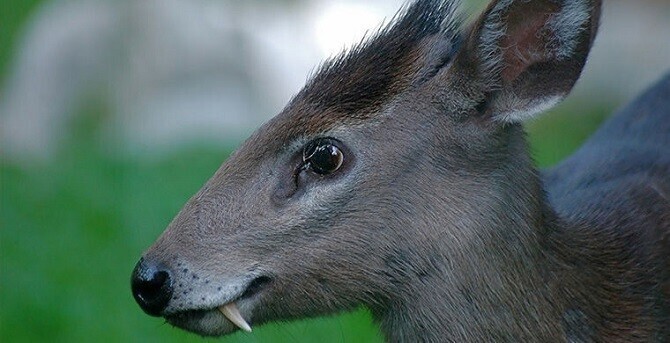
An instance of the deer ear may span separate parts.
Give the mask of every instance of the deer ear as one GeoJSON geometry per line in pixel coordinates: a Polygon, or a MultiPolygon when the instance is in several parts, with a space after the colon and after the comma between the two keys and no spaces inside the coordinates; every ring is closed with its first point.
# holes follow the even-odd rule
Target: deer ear
{"type": "Polygon", "coordinates": [[[487,97],[478,108],[494,119],[506,122],[517,122],[533,116],[553,106],[567,95],[577,80],[585,63],[597,30],[601,4],[600,0],[495,0],[475,23],[465,37],[465,43],[455,60],[455,67],[466,74],[467,80],[481,86],[487,97]]]}

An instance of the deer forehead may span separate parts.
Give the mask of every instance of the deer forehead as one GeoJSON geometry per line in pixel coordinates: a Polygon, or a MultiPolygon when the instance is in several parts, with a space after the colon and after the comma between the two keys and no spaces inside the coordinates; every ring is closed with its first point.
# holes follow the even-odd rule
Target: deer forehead
{"type": "Polygon", "coordinates": [[[324,63],[310,79],[305,86],[286,107],[283,112],[268,123],[254,138],[261,140],[270,135],[276,144],[288,145],[300,137],[311,137],[340,127],[362,125],[379,115],[400,95],[418,87],[451,61],[459,45],[459,17],[456,12],[457,1],[422,1],[407,7],[399,13],[389,26],[382,28],[358,45],[324,63]]]}

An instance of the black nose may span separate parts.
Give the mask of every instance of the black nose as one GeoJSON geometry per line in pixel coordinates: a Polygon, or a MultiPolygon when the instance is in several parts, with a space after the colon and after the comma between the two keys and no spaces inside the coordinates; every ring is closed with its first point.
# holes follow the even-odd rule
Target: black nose
{"type": "Polygon", "coordinates": [[[143,311],[152,316],[160,316],[163,311],[167,306],[172,296],[173,291],[172,280],[169,270],[156,264],[152,264],[140,259],[133,272],[131,278],[131,287],[133,295],[136,301],[143,310],[143,311]]]}

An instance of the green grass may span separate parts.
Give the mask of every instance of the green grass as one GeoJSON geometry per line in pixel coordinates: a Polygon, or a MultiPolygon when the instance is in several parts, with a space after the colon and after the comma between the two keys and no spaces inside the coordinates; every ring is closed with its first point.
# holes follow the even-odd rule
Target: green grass
{"type": "Polygon", "coordinates": [[[0,6],[0,75],[5,75],[7,70],[7,66],[14,48],[18,43],[20,37],[19,33],[29,17],[43,0],[3,0],[0,6]]]}
{"type": "MultiPolygon", "coordinates": [[[[0,209],[2,278],[0,282],[0,301],[2,305],[0,342],[52,341],[57,342],[88,341],[95,337],[108,341],[198,341],[197,337],[184,333],[142,313],[132,298],[129,287],[129,275],[140,254],[164,228],[183,203],[215,170],[229,152],[208,148],[188,148],[162,160],[148,163],[137,160],[111,158],[96,150],[90,142],[81,142],[60,155],[56,163],[27,169],[7,164],[1,166],[1,204],[0,209]]],[[[271,325],[257,329],[253,335],[235,334],[223,342],[288,341],[316,341],[327,342],[364,340],[373,342],[378,336],[367,313],[359,312],[336,318],[322,319],[286,325],[271,325]]]]}

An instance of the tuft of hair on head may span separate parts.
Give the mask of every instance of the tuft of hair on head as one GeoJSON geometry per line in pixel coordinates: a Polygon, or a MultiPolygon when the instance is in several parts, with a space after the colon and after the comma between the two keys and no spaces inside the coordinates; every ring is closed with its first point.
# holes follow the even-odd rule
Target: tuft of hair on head
{"type": "Polygon", "coordinates": [[[434,71],[449,62],[455,53],[459,40],[459,30],[462,20],[457,11],[460,1],[450,0],[417,0],[405,6],[393,17],[388,25],[382,27],[375,33],[363,39],[359,44],[322,64],[297,97],[304,99],[317,108],[328,109],[353,114],[377,108],[388,101],[414,83],[429,78],[434,71]]]}

